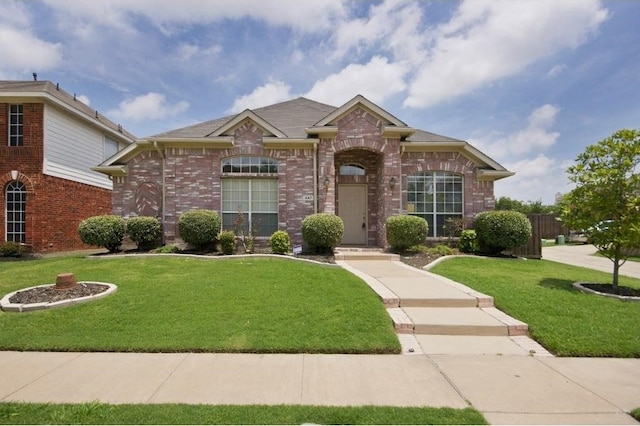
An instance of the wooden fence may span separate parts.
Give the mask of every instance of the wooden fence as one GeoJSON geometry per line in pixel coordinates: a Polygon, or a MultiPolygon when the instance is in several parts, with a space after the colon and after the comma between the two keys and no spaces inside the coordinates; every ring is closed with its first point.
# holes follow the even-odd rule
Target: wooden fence
{"type": "Polygon", "coordinates": [[[554,215],[546,214],[529,214],[528,217],[531,223],[532,229],[532,234],[527,244],[509,251],[514,255],[526,258],[537,259],[542,259],[542,239],[553,239],[560,235],[569,236],[569,228],[563,225],[554,215]]]}

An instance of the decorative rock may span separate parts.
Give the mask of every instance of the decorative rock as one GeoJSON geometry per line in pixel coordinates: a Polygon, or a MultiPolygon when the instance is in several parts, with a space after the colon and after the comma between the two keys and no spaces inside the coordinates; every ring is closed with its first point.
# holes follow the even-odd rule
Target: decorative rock
{"type": "Polygon", "coordinates": [[[62,273],[57,275],[55,289],[60,291],[74,288],[77,286],[77,282],[73,273],[62,273]]]}

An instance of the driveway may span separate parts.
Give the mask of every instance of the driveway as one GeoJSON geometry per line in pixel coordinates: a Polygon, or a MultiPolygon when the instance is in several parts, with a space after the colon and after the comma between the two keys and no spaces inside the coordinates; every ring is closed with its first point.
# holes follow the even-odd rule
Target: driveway
{"type": "MultiPolygon", "coordinates": [[[[546,260],[593,269],[609,273],[613,273],[613,262],[605,257],[593,255],[598,251],[593,245],[557,245],[542,248],[542,258],[546,260]]],[[[620,275],[622,275],[636,278],[640,278],[640,262],[628,261],[620,268],[620,275]]]]}

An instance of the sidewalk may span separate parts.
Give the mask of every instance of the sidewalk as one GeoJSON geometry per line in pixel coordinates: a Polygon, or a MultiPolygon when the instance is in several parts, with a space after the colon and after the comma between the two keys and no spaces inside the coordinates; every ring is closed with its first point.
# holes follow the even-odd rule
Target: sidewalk
{"type": "MultiPolygon", "coordinates": [[[[526,343],[533,341],[526,336],[509,334],[509,326],[501,327],[502,335],[469,335],[471,328],[446,327],[426,328],[427,334],[411,334],[402,329],[403,355],[230,354],[60,353],[22,352],[0,352],[0,401],[58,402],[157,403],[222,404],[284,404],[425,406],[462,408],[473,405],[493,424],[639,424],[625,413],[640,406],[640,359],[558,358],[527,350],[526,343]]],[[[417,322],[402,309],[445,309],[449,312],[475,311],[504,323],[508,318],[496,319],[500,311],[487,305],[491,300],[462,285],[390,260],[346,260],[345,267],[362,277],[395,309],[405,313],[412,326],[417,322]],[[457,307],[441,306],[444,302],[461,304],[457,307]],[[403,307],[403,300],[408,301],[409,307],[403,307]],[[475,306],[466,306],[470,299],[475,306]]]]}

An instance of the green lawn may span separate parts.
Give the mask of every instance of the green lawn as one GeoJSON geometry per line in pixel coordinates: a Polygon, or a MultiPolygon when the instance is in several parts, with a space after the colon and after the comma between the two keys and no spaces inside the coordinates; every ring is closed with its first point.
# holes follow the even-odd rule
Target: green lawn
{"type": "MultiPolygon", "coordinates": [[[[610,298],[581,292],[571,287],[575,281],[610,282],[611,274],[566,265],[549,261],[511,259],[459,257],[439,263],[431,271],[462,283],[476,290],[494,297],[496,307],[516,318],[527,323],[532,337],[556,355],[567,356],[640,357],[640,302],[625,302],[610,298]]],[[[620,276],[620,285],[640,288],[640,280],[620,276]]]]}
{"type": "Polygon", "coordinates": [[[0,350],[182,352],[337,353],[398,353],[400,349],[391,321],[378,297],[362,280],[339,268],[276,258],[203,259],[159,256],[98,259],[78,257],[53,258],[31,261],[2,262],[0,269],[0,296],[25,287],[55,282],[57,273],[72,272],[78,281],[98,281],[114,283],[119,287],[115,294],[83,305],[22,313],[0,313],[0,350]]]}
{"type": "Polygon", "coordinates": [[[97,403],[79,404],[42,404],[0,403],[0,424],[306,424],[487,424],[482,414],[471,408],[461,409],[418,407],[387,407],[373,406],[351,407],[289,406],[218,406],[175,404],[153,405],[110,405],[97,403]]]}

